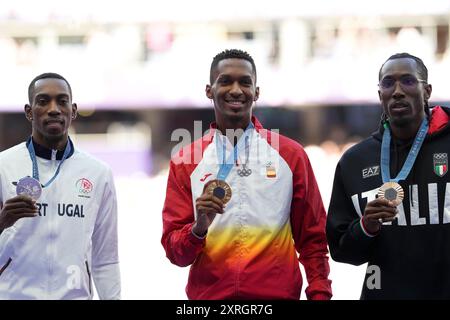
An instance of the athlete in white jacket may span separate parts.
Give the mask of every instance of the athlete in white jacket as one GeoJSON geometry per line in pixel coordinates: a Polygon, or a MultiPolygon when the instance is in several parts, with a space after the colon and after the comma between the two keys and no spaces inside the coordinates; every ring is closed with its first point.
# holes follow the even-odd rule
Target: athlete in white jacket
{"type": "Polygon", "coordinates": [[[25,105],[26,118],[32,123],[32,137],[27,141],[0,153],[0,299],[92,299],[92,279],[95,284],[100,299],[120,299],[120,278],[117,237],[117,204],[114,184],[111,171],[106,164],[76,149],[68,136],[68,129],[77,112],[77,106],[73,103],[70,85],[61,75],[47,72],[35,78],[29,85],[29,104],[25,105]]]}

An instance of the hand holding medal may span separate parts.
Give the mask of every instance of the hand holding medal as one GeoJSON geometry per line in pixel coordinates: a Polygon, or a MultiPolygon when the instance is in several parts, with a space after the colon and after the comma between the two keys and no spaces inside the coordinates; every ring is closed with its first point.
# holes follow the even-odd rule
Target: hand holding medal
{"type": "Polygon", "coordinates": [[[209,227],[212,223],[215,218],[216,214],[220,214],[224,213],[224,206],[225,202],[223,200],[224,198],[228,198],[228,194],[226,190],[229,190],[231,193],[231,189],[227,189],[219,180],[213,180],[209,182],[204,186],[203,194],[200,197],[196,199],[195,205],[197,214],[195,223],[192,229],[195,235],[201,237],[205,236],[209,227]]]}
{"type": "Polygon", "coordinates": [[[396,219],[398,211],[395,205],[391,201],[384,199],[378,198],[369,202],[368,202],[365,208],[362,220],[363,227],[366,232],[373,235],[377,234],[380,230],[381,224],[384,223],[390,222],[396,219]]]}
{"type": "Polygon", "coordinates": [[[27,217],[33,217],[37,216],[38,212],[38,208],[36,205],[34,200],[30,198],[30,196],[26,194],[22,194],[6,200],[1,209],[0,214],[0,232],[5,229],[10,227],[14,225],[16,221],[22,218],[27,217]]]}

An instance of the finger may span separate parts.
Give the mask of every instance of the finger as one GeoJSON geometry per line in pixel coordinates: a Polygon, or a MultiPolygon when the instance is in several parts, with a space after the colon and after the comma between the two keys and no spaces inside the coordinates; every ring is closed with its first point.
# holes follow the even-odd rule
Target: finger
{"type": "Polygon", "coordinates": [[[396,206],[392,204],[394,203],[389,201],[383,200],[383,202],[372,202],[367,204],[366,207],[371,208],[390,208],[395,209],[396,207],[396,206]]]}
{"type": "MultiPolygon", "coordinates": [[[[35,207],[36,205],[36,201],[30,198],[28,199],[17,199],[13,201],[7,201],[5,202],[4,207],[9,206],[22,206],[35,207]]],[[[10,198],[9,200],[11,200],[10,198]]]]}
{"type": "Polygon", "coordinates": [[[376,221],[380,219],[381,219],[385,220],[390,219],[394,220],[396,217],[397,216],[389,213],[383,212],[373,214],[365,215],[366,219],[373,220],[371,221],[376,221]]]}
{"type": "Polygon", "coordinates": [[[34,216],[38,214],[38,210],[31,210],[27,208],[20,208],[16,209],[5,211],[4,212],[8,218],[12,218],[14,219],[23,214],[29,214],[34,216]]]}
{"type": "Polygon", "coordinates": [[[210,201],[200,201],[195,205],[198,207],[200,206],[210,208],[214,208],[215,212],[223,212],[223,207],[214,202],[210,201]]]}
{"type": "Polygon", "coordinates": [[[202,206],[198,207],[197,211],[203,214],[221,214],[224,212],[222,211],[221,211],[216,208],[205,206],[202,206]]]}
{"type": "Polygon", "coordinates": [[[373,207],[382,206],[391,207],[395,207],[395,206],[392,201],[390,201],[386,199],[376,198],[376,199],[372,201],[367,204],[369,206],[375,206],[373,207]]]}
{"type": "Polygon", "coordinates": [[[213,201],[221,207],[225,206],[224,205],[223,200],[215,196],[212,196],[212,201],[213,201]]]}
{"type": "Polygon", "coordinates": [[[223,207],[223,201],[219,198],[215,196],[211,195],[206,195],[197,199],[197,200],[204,201],[211,201],[215,203],[221,207],[223,207]]]}
{"type": "Polygon", "coordinates": [[[210,214],[222,213],[223,212],[218,212],[216,208],[214,208],[207,206],[200,206],[196,208],[198,213],[203,215],[210,214]]]}
{"type": "Polygon", "coordinates": [[[36,217],[37,215],[37,213],[31,212],[26,212],[22,213],[15,216],[19,219],[21,218],[36,217]]]}
{"type": "Polygon", "coordinates": [[[25,202],[12,202],[14,203],[9,203],[3,207],[3,211],[9,211],[18,209],[27,210],[37,211],[38,209],[39,208],[35,205],[34,204],[30,205],[29,203],[25,202]]]}
{"type": "Polygon", "coordinates": [[[8,203],[12,203],[23,202],[31,204],[35,204],[37,202],[30,197],[30,196],[23,194],[24,195],[19,195],[9,199],[5,201],[5,205],[8,203]]]}
{"type": "Polygon", "coordinates": [[[392,207],[380,206],[378,207],[366,207],[364,215],[365,214],[371,214],[381,212],[389,212],[393,214],[395,214],[399,211],[398,210],[396,207],[392,207]]]}

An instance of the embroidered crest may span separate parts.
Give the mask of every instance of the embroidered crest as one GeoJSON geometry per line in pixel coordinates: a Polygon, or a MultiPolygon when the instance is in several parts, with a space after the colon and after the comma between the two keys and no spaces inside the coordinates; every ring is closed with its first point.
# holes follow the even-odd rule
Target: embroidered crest
{"type": "Polygon", "coordinates": [[[88,195],[93,189],[93,185],[89,180],[85,178],[80,178],[76,183],[76,187],[78,191],[79,194],[78,195],[79,197],[90,198],[90,196],[88,195]]]}
{"type": "Polygon", "coordinates": [[[444,176],[447,172],[448,170],[448,157],[447,153],[436,153],[434,154],[433,155],[433,167],[435,174],[439,176],[440,177],[444,176]]]}

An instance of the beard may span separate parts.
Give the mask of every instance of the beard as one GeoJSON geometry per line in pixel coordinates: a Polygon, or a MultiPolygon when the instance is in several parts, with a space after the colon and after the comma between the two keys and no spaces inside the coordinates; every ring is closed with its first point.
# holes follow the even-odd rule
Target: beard
{"type": "Polygon", "coordinates": [[[389,118],[389,122],[393,125],[401,128],[410,126],[412,124],[412,120],[411,117],[398,117],[400,118],[394,117],[396,118],[389,118]]]}

